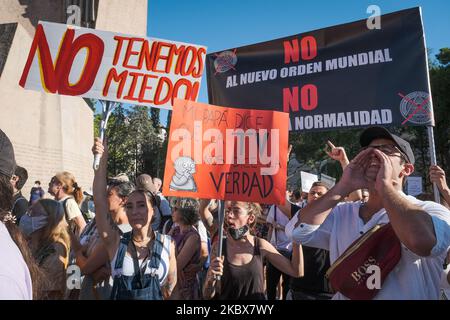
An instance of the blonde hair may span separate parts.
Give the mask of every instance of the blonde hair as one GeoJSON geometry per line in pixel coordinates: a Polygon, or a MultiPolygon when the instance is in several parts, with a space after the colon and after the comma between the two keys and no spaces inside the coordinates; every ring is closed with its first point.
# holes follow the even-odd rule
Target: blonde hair
{"type": "Polygon", "coordinates": [[[69,172],[65,171],[56,174],[55,176],[59,182],[63,185],[63,189],[67,194],[72,195],[77,203],[78,204],[80,204],[83,198],[83,194],[82,190],[78,185],[73,174],[69,172]]]}
{"type": "Polygon", "coordinates": [[[67,267],[69,251],[70,251],[70,237],[68,231],[68,224],[66,221],[62,204],[57,201],[50,199],[41,199],[36,202],[40,204],[47,214],[48,219],[48,223],[43,229],[42,235],[40,240],[41,246],[39,247],[45,247],[53,243],[58,243],[62,244],[65,248],[67,253],[67,258],[65,262],[65,267],[67,267]]]}

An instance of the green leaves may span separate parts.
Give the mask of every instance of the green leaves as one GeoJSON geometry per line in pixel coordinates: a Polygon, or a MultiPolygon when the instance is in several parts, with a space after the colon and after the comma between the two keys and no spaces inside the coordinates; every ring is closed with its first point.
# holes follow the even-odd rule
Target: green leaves
{"type": "MultiPolygon", "coordinates": [[[[159,114],[159,110],[152,110],[146,107],[138,106],[129,106],[115,109],[109,119],[106,134],[108,139],[109,151],[110,156],[108,160],[108,174],[113,176],[124,171],[132,178],[142,173],[147,173],[153,176],[162,176],[164,171],[164,159],[165,161],[164,142],[160,133],[159,114]]],[[[96,115],[94,119],[95,131],[96,136],[98,136],[101,115],[96,115]]]]}

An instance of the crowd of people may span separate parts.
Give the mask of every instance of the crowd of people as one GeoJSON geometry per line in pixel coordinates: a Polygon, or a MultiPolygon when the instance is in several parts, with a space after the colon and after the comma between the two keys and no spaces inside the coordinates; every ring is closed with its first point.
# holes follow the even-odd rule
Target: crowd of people
{"type": "Polygon", "coordinates": [[[160,300],[164,299],[181,300],[215,299],[220,300],[272,300],[276,299],[309,300],[346,299],[355,294],[347,288],[336,287],[332,271],[339,270],[342,277],[356,278],[355,289],[361,290],[363,275],[355,275],[347,258],[350,249],[354,258],[370,240],[377,226],[388,226],[397,242],[378,241],[377,246],[384,246],[398,257],[389,269],[382,259],[376,263],[382,270],[381,286],[372,297],[379,299],[450,299],[450,190],[447,184],[444,170],[435,165],[430,167],[429,179],[439,187],[442,205],[432,201],[423,201],[402,192],[405,180],[414,170],[414,155],[408,142],[380,127],[370,127],[360,135],[361,152],[350,161],[343,147],[336,147],[330,142],[329,156],[340,163],[343,171],[342,178],[332,187],[320,181],[314,182],[308,192],[297,190],[287,191],[285,205],[274,205],[237,201],[226,201],[221,204],[215,199],[165,198],[161,192],[162,181],[147,174],[139,175],[133,183],[126,174],[108,178],[107,171],[108,149],[98,137],[92,149],[94,155],[101,154],[101,161],[95,173],[91,193],[84,192],[71,172],[57,172],[49,181],[47,195],[37,180],[27,200],[20,192],[28,178],[27,169],[16,165],[13,147],[8,137],[0,129],[0,299],[160,300]],[[79,287],[68,286],[68,266],[77,266],[80,271],[79,287]],[[224,205],[224,225],[220,225],[219,206],[224,205]],[[219,244],[221,230],[225,236],[219,244]]]}

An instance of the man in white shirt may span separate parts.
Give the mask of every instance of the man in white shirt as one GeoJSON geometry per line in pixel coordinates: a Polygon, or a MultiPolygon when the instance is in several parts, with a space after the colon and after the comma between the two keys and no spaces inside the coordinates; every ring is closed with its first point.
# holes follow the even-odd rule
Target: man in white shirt
{"type": "MultiPolygon", "coordinates": [[[[269,235],[270,243],[284,256],[290,259],[292,254],[292,241],[287,237],[284,228],[291,218],[285,212],[286,210],[291,211],[291,207],[289,202],[288,208],[283,211],[276,205],[271,205],[266,221],[269,225],[269,235]]],[[[282,285],[283,289],[282,298],[285,299],[289,289],[290,276],[280,271],[268,261],[267,263],[266,268],[267,296],[268,300],[275,300],[277,286],[281,276],[283,281],[282,285]]]]}
{"type": "MultiPolygon", "coordinates": [[[[342,178],[331,190],[318,200],[304,208],[292,236],[293,240],[303,244],[329,250],[331,264],[349,247],[351,243],[377,224],[384,224],[390,222],[395,233],[402,245],[400,261],[388,275],[374,299],[439,299],[439,284],[443,261],[450,245],[450,211],[437,203],[420,201],[411,196],[407,196],[401,191],[404,180],[414,171],[414,155],[408,142],[380,127],[370,127],[361,134],[360,142],[363,149],[344,170],[342,178]],[[337,205],[353,190],[368,188],[370,195],[368,203],[356,202],[337,205]]],[[[347,299],[339,291],[333,299],[347,299]]]]}

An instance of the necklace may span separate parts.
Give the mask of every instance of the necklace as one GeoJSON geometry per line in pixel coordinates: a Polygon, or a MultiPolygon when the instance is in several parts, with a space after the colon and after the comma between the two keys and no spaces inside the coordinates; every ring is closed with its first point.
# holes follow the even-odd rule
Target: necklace
{"type": "Polygon", "coordinates": [[[138,241],[136,239],[132,238],[133,243],[134,243],[137,248],[146,248],[148,244],[154,238],[152,237],[147,237],[143,239],[138,241]]]}

